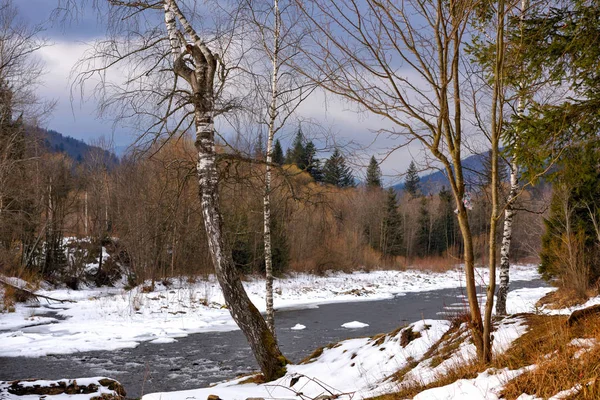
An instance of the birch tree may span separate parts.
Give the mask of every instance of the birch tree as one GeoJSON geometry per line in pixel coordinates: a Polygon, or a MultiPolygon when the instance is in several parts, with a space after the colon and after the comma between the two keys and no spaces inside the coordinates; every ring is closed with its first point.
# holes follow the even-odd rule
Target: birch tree
{"type": "Polygon", "coordinates": [[[312,91],[305,80],[300,79],[299,75],[289,68],[289,63],[299,52],[298,48],[300,40],[296,32],[292,29],[294,17],[292,3],[288,1],[273,0],[269,1],[253,0],[246,0],[246,10],[256,34],[258,44],[256,48],[258,55],[259,63],[266,58],[269,66],[259,65],[257,72],[255,64],[253,70],[256,94],[254,101],[259,120],[267,129],[267,135],[263,208],[263,222],[265,269],[266,286],[265,290],[266,306],[266,322],[275,336],[275,325],[273,301],[273,265],[271,231],[271,207],[273,152],[275,135],[284,128],[285,124],[302,102],[312,91]]]}
{"type": "MultiPolygon", "coordinates": [[[[500,255],[499,282],[497,297],[496,312],[499,315],[506,315],[506,303],[509,286],[510,276],[510,249],[512,237],[512,230],[513,220],[516,212],[514,205],[519,192],[519,166],[517,158],[514,154],[510,161],[510,188],[506,203],[504,215],[502,243],[500,255]]],[[[523,118],[525,110],[525,97],[523,93],[524,83],[519,83],[518,88],[519,95],[517,102],[517,118],[523,118]]],[[[529,0],[521,0],[520,15],[520,26],[521,34],[523,29],[523,20],[529,4],[529,0]]]]}
{"type": "MultiPolygon", "coordinates": [[[[207,28],[184,0],[142,1],[99,0],[94,2],[111,23],[107,39],[97,41],[77,66],[76,87],[85,90],[87,84],[94,84],[100,112],[113,114],[123,122],[129,121],[142,128],[146,138],[154,140],[166,133],[169,137],[180,135],[189,128],[194,130],[197,155],[197,175],[201,208],[211,259],[228,308],[233,318],[245,335],[261,370],[268,381],[283,375],[287,361],[280,351],[273,335],[262,316],[248,297],[233,262],[231,251],[224,240],[218,185],[215,118],[236,106],[235,92],[225,87],[235,76],[239,59],[229,58],[233,65],[228,65],[226,60],[235,47],[235,12],[230,14],[223,8],[224,18],[213,21],[213,26],[229,34],[223,38],[195,29],[194,24],[207,28]],[[222,53],[214,51],[220,44],[222,53]],[[110,72],[118,74],[111,77],[110,72]]],[[[71,10],[78,6],[77,2],[61,2],[64,9],[71,10]]],[[[205,20],[212,15],[207,10],[202,9],[205,20]]]]}

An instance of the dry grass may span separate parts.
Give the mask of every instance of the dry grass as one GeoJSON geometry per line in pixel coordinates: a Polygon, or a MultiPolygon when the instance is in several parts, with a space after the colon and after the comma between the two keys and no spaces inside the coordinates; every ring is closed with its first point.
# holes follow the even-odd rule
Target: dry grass
{"type": "Polygon", "coordinates": [[[508,399],[515,399],[524,393],[547,398],[580,385],[582,391],[567,398],[588,400],[600,398],[600,361],[600,316],[595,315],[584,319],[579,323],[570,328],[565,325],[566,317],[531,316],[527,317],[531,327],[530,331],[515,342],[514,346],[502,357],[497,360],[498,364],[514,369],[527,365],[536,365],[535,369],[525,373],[507,383],[502,394],[508,399]],[[586,350],[570,344],[574,338],[593,338],[597,341],[595,346],[586,350]]]}
{"type": "MultiPolygon", "coordinates": [[[[589,316],[570,328],[566,324],[567,316],[549,316],[525,314],[519,316],[525,319],[529,327],[528,332],[516,340],[507,352],[496,357],[490,365],[483,365],[474,361],[460,364],[448,369],[433,382],[426,384],[415,382],[407,382],[400,384],[406,376],[418,363],[413,361],[390,377],[400,385],[397,392],[377,397],[376,400],[396,400],[410,398],[427,389],[448,385],[459,379],[472,379],[490,367],[515,370],[535,364],[536,368],[524,373],[506,384],[501,396],[507,399],[515,399],[524,393],[543,398],[547,398],[573,388],[579,388],[577,392],[563,398],[571,399],[600,400],[600,315],[589,316]],[[596,338],[596,345],[586,349],[571,344],[575,338],[596,338]]],[[[431,367],[435,367],[452,356],[468,335],[458,319],[453,326],[425,356],[421,362],[428,360],[431,367]]]]}
{"type": "Polygon", "coordinates": [[[562,287],[555,291],[549,293],[538,301],[537,306],[545,305],[548,309],[557,309],[568,308],[583,304],[589,297],[597,295],[597,291],[589,290],[584,294],[576,290],[562,287]]]}
{"type": "Polygon", "coordinates": [[[451,256],[429,256],[422,258],[414,259],[410,264],[410,268],[415,269],[441,273],[446,272],[455,268],[460,261],[456,258],[451,256]]]}

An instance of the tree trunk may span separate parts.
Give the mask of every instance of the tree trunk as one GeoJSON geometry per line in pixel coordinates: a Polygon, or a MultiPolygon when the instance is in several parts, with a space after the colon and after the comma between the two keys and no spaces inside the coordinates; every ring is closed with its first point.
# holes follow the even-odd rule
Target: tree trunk
{"type": "Polygon", "coordinates": [[[273,279],[272,256],[271,223],[271,205],[270,201],[271,191],[271,169],[273,144],[277,114],[278,83],[279,61],[279,47],[280,17],[278,4],[278,0],[274,0],[274,6],[273,10],[275,19],[273,49],[272,62],[273,66],[271,88],[271,100],[269,108],[269,121],[266,160],[265,182],[264,207],[264,242],[265,270],[266,286],[265,290],[266,304],[266,322],[276,341],[276,338],[273,299],[273,279]]]}
{"type": "MultiPolygon", "coordinates": [[[[512,224],[515,213],[514,209],[514,205],[518,192],[518,164],[514,155],[511,161],[510,190],[505,211],[503,234],[501,253],[501,260],[499,272],[499,284],[497,296],[496,314],[501,315],[506,315],[506,303],[509,284],[510,254],[510,248],[512,236],[512,224]]],[[[521,95],[518,100],[517,113],[518,117],[524,116],[525,102],[523,95],[521,95]]],[[[528,0],[521,0],[521,29],[523,29],[523,20],[529,4],[528,0]]]]}
{"type": "Polygon", "coordinates": [[[506,303],[509,286],[510,250],[512,235],[512,228],[513,218],[515,214],[514,205],[518,189],[518,165],[513,157],[511,164],[510,185],[510,190],[505,211],[502,243],[501,252],[501,258],[499,272],[499,283],[497,297],[496,311],[497,315],[506,315],[506,303]]]}
{"type": "Polygon", "coordinates": [[[174,72],[188,83],[192,91],[196,137],[195,145],[198,153],[197,172],[199,184],[199,195],[210,255],[215,269],[215,273],[231,315],[246,337],[261,370],[266,380],[272,380],[285,375],[287,360],[280,352],[276,340],[264,319],[249,298],[243,286],[233,261],[231,250],[227,248],[223,236],[223,223],[220,211],[215,145],[214,112],[214,98],[213,87],[217,65],[217,59],[193,28],[179,8],[175,0],[166,0],[164,4],[165,12],[165,22],[172,49],[174,72]],[[177,19],[192,42],[179,43],[176,28],[177,19]],[[183,56],[189,56],[194,60],[195,70],[190,69],[183,56]],[[179,44],[185,45],[185,52],[181,52],[179,44]]]}
{"type": "Polygon", "coordinates": [[[205,228],[207,233],[209,250],[215,269],[216,276],[222,289],[226,303],[233,318],[247,338],[262,372],[267,380],[272,380],[284,375],[287,361],[280,351],[273,335],[262,316],[248,297],[240,279],[233,261],[230,250],[226,248],[222,233],[222,219],[219,208],[219,199],[217,183],[218,175],[216,165],[214,142],[214,127],[212,118],[197,110],[195,114],[197,135],[196,146],[198,153],[198,167],[197,171],[199,180],[201,205],[205,228]]]}

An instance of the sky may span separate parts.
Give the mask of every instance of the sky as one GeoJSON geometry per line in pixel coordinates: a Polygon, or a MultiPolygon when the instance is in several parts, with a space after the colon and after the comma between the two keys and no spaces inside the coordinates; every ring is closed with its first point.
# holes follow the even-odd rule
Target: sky
{"type": "MultiPolygon", "coordinates": [[[[39,51],[38,56],[45,64],[46,74],[41,78],[42,84],[38,94],[43,98],[56,100],[56,107],[52,114],[42,125],[47,128],[90,143],[103,136],[111,140],[118,149],[124,149],[136,139],[136,131],[114,124],[110,118],[98,119],[97,104],[88,92],[82,97],[79,91],[70,89],[73,82],[71,74],[72,68],[92,42],[96,39],[102,38],[105,32],[105,22],[98,18],[89,6],[81,9],[77,20],[67,23],[50,19],[59,0],[14,0],[21,17],[30,24],[42,24],[44,28],[43,36],[48,39],[50,45],[39,51]]],[[[384,160],[381,165],[386,185],[399,183],[411,160],[423,161],[423,151],[416,145],[396,150],[390,154],[389,149],[400,145],[399,139],[376,135],[375,131],[383,127],[389,127],[389,123],[379,117],[357,111],[353,105],[319,91],[303,103],[298,112],[300,118],[316,122],[314,132],[326,132],[335,140],[328,139],[328,147],[333,143],[341,144],[354,143],[352,147],[347,147],[348,157],[358,179],[362,179],[370,156],[374,155],[379,160],[384,160]]],[[[284,147],[290,143],[297,128],[297,124],[290,124],[281,137],[284,147]]]]}

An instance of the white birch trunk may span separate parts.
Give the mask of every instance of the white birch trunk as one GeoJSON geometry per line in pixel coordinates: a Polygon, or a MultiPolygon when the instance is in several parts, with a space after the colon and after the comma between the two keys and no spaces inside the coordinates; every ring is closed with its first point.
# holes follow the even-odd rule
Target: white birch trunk
{"type": "Polygon", "coordinates": [[[250,300],[243,286],[233,261],[231,251],[227,248],[222,229],[223,223],[219,204],[218,177],[215,144],[213,83],[217,64],[216,58],[189,23],[179,8],[175,0],[165,0],[165,22],[172,45],[177,44],[176,20],[178,20],[188,36],[192,39],[193,44],[187,43],[185,53],[176,48],[172,48],[175,73],[189,84],[193,94],[192,101],[194,108],[194,120],[196,128],[197,172],[201,207],[210,255],[214,266],[216,275],[231,315],[246,337],[257,361],[266,380],[272,380],[280,377],[284,374],[287,361],[280,351],[274,337],[262,316],[250,300]],[[182,57],[192,57],[196,68],[191,70],[182,57]]]}
{"type": "Polygon", "coordinates": [[[265,185],[264,204],[264,242],[265,264],[266,291],[265,295],[266,299],[266,322],[274,337],[276,337],[273,301],[273,278],[272,255],[271,224],[271,207],[270,203],[271,187],[271,174],[272,150],[275,131],[275,126],[277,115],[277,103],[278,93],[279,51],[280,17],[279,11],[278,0],[274,0],[274,16],[275,20],[273,44],[273,51],[272,62],[273,66],[271,88],[271,99],[269,109],[269,114],[268,135],[266,157],[265,185]]]}
{"type": "MultiPolygon", "coordinates": [[[[499,282],[497,294],[496,315],[507,315],[506,304],[510,278],[510,249],[512,237],[512,225],[515,214],[514,203],[518,194],[519,186],[518,177],[519,169],[516,157],[513,157],[510,164],[510,189],[505,210],[502,244],[501,249],[501,257],[499,271],[499,282]]],[[[523,96],[518,99],[517,116],[522,117],[524,113],[525,103],[523,96]]],[[[528,4],[528,0],[521,0],[521,21],[523,20],[528,4]]]]}

